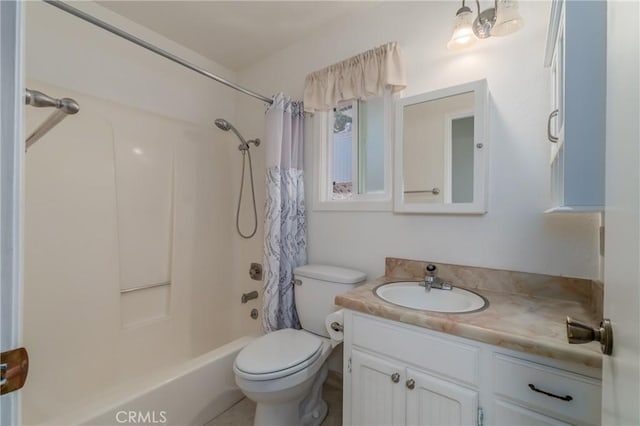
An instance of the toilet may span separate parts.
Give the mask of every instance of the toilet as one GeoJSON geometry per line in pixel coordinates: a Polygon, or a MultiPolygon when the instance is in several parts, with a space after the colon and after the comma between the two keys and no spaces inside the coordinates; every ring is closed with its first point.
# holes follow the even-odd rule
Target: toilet
{"type": "Polygon", "coordinates": [[[257,403],[254,426],[318,426],[327,415],[327,404],[322,399],[322,386],[326,378],[328,369],[326,361],[334,347],[325,326],[325,317],[337,309],[334,303],[335,296],[350,290],[366,279],[365,273],[344,268],[324,265],[306,265],[294,269],[295,287],[295,302],[302,329],[283,329],[272,332],[258,338],[240,351],[234,363],[235,382],[247,397],[257,403]]]}

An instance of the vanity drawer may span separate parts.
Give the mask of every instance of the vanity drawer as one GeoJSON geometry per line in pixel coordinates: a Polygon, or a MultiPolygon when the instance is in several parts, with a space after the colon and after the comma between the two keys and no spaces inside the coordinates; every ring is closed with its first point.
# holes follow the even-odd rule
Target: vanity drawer
{"type": "Polygon", "coordinates": [[[354,345],[418,366],[422,369],[474,386],[478,386],[479,358],[479,348],[474,346],[452,341],[434,336],[426,329],[412,330],[413,326],[392,323],[387,320],[380,320],[355,314],[353,318],[352,331],[352,340],[354,345]]]}
{"type": "Polygon", "coordinates": [[[494,359],[494,393],[500,396],[539,410],[544,413],[561,416],[577,420],[581,423],[588,424],[600,424],[601,388],[601,382],[594,379],[551,367],[502,355],[495,354],[494,359]],[[562,397],[569,400],[564,400],[556,397],[562,397]]]}

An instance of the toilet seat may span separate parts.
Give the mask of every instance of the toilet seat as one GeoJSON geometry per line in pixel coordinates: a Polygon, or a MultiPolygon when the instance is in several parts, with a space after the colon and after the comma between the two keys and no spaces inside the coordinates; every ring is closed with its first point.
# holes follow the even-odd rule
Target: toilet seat
{"type": "Polygon", "coordinates": [[[252,342],[239,352],[234,363],[234,370],[237,375],[247,380],[263,381],[286,377],[302,370],[315,362],[322,355],[323,340],[317,336],[302,330],[288,329],[282,329],[265,335],[252,342]]]}

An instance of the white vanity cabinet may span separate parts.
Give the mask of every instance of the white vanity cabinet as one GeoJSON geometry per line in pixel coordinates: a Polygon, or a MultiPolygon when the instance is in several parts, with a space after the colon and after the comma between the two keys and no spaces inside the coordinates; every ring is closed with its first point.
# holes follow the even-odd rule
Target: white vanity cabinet
{"type": "Polygon", "coordinates": [[[600,403],[601,393],[600,370],[530,355],[418,327],[346,310],[345,315],[344,379],[343,424],[356,426],[449,425],[595,425],[600,424],[600,403]]]}
{"type": "Polygon", "coordinates": [[[550,159],[552,207],[548,212],[591,212],[602,211],[604,206],[606,69],[606,2],[553,0],[548,31],[544,65],[551,70],[551,92],[549,113],[546,132],[551,151],[550,159]]]}

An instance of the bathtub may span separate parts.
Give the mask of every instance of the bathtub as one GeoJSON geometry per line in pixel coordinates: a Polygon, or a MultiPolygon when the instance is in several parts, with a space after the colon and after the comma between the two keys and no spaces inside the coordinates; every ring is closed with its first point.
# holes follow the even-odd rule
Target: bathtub
{"type": "Polygon", "coordinates": [[[129,425],[133,424],[142,425],[202,426],[226,410],[243,398],[243,394],[236,385],[232,366],[238,352],[256,337],[246,336],[231,342],[223,346],[184,363],[166,370],[161,373],[127,386],[122,386],[102,396],[99,401],[92,403],[69,415],[47,421],[46,425],[89,425],[96,426],[129,425]]]}

